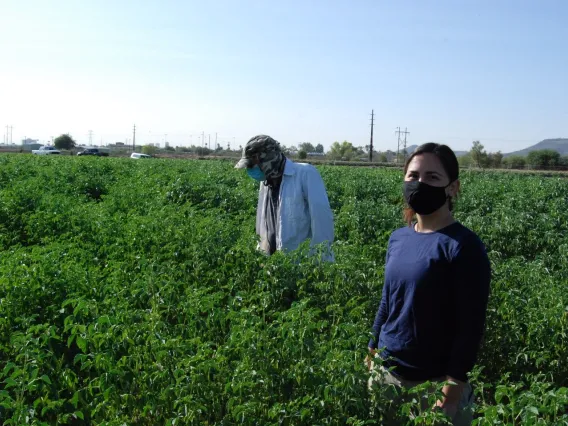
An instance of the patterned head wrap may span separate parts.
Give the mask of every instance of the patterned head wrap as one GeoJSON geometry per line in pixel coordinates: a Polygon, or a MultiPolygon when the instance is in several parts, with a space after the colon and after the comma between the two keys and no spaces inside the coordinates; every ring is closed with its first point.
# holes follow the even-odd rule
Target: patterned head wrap
{"type": "Polygon", "coordinates": [[[257,135],[249,140],[243,149],[241,160],[235,166],[235,168],[243,168],[252,167],[254,163],[253,159],[258,156],[260,162],[259,167],[268,179],[276,178],[282,175],[282,168],[285,158],[281,151],[280,144],[274,139],[266,135],[257,135]]]}

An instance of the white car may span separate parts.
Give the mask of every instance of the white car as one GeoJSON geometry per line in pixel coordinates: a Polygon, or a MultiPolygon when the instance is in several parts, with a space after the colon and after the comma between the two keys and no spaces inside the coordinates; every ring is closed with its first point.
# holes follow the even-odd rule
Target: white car
{"type": "Polygon", "coordinates": [[[43,146],[36,150],[32,150],[32,154],[39,155],[49,155],[60,154],[60,151],[55,148],[56,147],[50,146],[43,146]]]}
{"type": "Polygon", "coordinates": [[[130,157],[130,158],[135,159],[152,158],[150,155],[139,153],[132,153],[130,157]]]}

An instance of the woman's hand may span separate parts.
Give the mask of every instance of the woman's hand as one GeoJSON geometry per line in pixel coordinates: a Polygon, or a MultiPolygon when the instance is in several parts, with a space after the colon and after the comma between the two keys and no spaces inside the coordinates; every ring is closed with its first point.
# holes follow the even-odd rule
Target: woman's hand
{"type": "Polygon", "coordinates": [[[445,402],[438,400],[434,406],[433,408],[436,409],[440,409],[448,416],[453,419],[457,413],[458,408],[458,404],[456,403],[451,403],[445,402]]]}
{"type": "Polygon", "coordinates": [[[445,384],[442,390],[444,395],[443,399],[437,401],[433,408],[434,409],[441,408],[445,414],[452,418],[456,415],[458,408],[459,402],[461,398],[465,385],[465,383],[453,378],[448,376],[446,380],[452,384],[445,384]]]}
{"type": "Polygon", "coordinates": [[[365,361],[370,372],[372,365],[372,360],[375,356],[376,352],[376,350],[370,347],[369,348],[369,355],[366,356],[365,361]]]}

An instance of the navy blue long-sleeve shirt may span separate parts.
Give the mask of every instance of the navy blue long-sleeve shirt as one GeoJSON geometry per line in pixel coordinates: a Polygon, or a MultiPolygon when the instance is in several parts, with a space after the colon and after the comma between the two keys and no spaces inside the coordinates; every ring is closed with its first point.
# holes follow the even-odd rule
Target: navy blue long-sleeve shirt
{"type": "Polygon", "coordinates": [[[484,330],[491,275],[491,269],[484,245],[474,232],[457,222],[438,231],[431,233],[417,233],[412,226],[396,230],[390,237],[386,257],[385,278],[380,305],[373,326],[373,337],[369,343],[370,348],[382,348],[381,356],[387,360],[385,365],[395,367],[394,372],[406,379],[419,381],[448,376],[467,382],[467,374],[475,364],[480,343],[484,330]]]}

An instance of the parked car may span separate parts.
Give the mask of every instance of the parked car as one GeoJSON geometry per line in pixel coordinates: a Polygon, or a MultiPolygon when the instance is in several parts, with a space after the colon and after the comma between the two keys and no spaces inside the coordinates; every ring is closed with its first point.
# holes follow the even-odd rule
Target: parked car
{"type": "Polygon", "coordinates": [[[50,146],[42,146],[37,150],[32,150],[32,154],[39,155],[49,155],[60,154],[60,151],[55,148],[56,147],[50,146]]]}
{"type": "Polygon", "coordinates": [[[97,148],[87,148],[82,151],[77,153],[78,156],[92,155],[95,156],[109,156],[109,153],[107,152],[102,151],[97,148]]]}
{"type": "Polygon", "coordinates": [[[130,157],[130,158],[135,159],[152,158],[152,156],[150,155],[139,153],[132,153],[130,157]]]}

